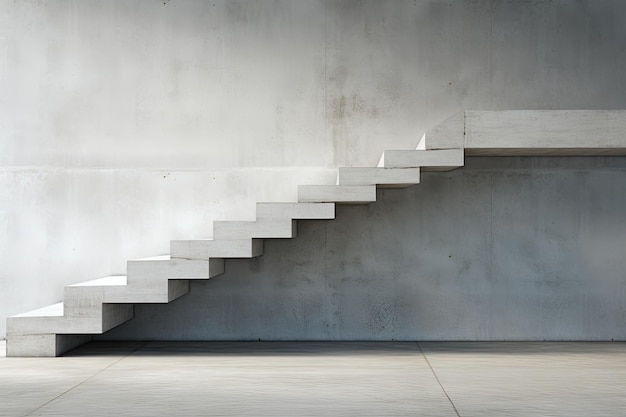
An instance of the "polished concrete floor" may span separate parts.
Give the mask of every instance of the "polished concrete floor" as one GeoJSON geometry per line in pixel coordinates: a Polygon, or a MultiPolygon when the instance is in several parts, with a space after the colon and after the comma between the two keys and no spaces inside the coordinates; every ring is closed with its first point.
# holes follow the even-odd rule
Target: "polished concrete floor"
{"type": "Polygon", "coordinates": [[[147,343],[95,343],[86,345],[60,358],[0,358],[0,416],[7,416],[422,416],[626,416],[626,343],[432,343],[200,343],[151,342],[147,343]]]}

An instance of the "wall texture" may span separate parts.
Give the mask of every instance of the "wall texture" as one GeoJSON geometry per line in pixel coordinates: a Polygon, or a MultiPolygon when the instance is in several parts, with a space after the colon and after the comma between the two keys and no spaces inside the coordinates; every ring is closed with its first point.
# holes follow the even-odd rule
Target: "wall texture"
{"type": "MultiPolygon", "coordinates": [[[[0,1],[0,338],[5,334],[4,317],[60,300],[63,285],[125,271],[125,260],[167,252],[169,239],[211,237],[211,220],[251,218],[256,200],[294,200],[297,183],[331,183],[334,166],[374,164],[384,148],[413,148],[423,132],[461,109],[587,109],[626,108],[626,26],[626,4],[621,1],[394,1],[268,0],[246,1],[0,1]]],[[[399,338],[416,327],[396,328],[396,336],[389,336],[390,326],[366,327],[370,316],[392,317],[372,308],[367,295],[393,302],[385,284],[387,279],[407,280],[407,276],[388,276],[406,263],[404,253],[418,238],[409,227],[447,221],[408,210],[421,198],[446,199],[455,210],[476,209],[482,197],[457,186],[445,191],[426,184],[407,192],[385,191],[382,203],[366,208],[339,209],[339,225],[357,222],[360,230],[338,235],[336,253],[312,251],[325,260],[326,276],[359,276],[361,268],[381,272],[374,287],[340,322],[318,281],[311,279],[312,309],[319,303],[324,319],[302,318],[311,330],[288,327],[279,335],[269,327],[261,337],[304,338],[325,334],[337,338],[399,338]],[[372,265],[346,263],[352,254],[340,252],[342,239],[356,238],[381,222],[397,223],[397,231],[408,243],[372,265]],[[371,215],[389,210],[391,197],[408,206],[386,220],[371,215]]],[[[290,242],[268,242],[268,259],[228,262],[233,285],[256,285],[267,297],[254,301],[270,310],[281,286],[271,280],[251,280],[258,274],[274,274],[284,281],[295,266],[271,256],[290,242]]],[[[600,167],[590,158],[576,175],[598,182],[598,176],[612,175],[602,198],[580,208],[573,194],[562,203],[597,221],[623,199],[620,159],[604,160],[600,167]]],[[[525,320],[528,338],[619,337],[617,300],[608,313],[616,322],[604,333],[564,331],[568,326],[540,328],[533,314],[550,300],[531,292],[509,317],[525,320]]],[[[592,269],[562,297],[592,296],[597,281],[618,288],[624,280],[611,257],[600,263],[598,253],[592,269]]],[[[145,337],[257,337],[246,330],[209,334],[210,320],[239,320],[234,309],[217,309],[199,326],[151,333],[145,337]]],[[[226,291],[227,276],[194,287],[193,293],[161,311],[181,310],[180,323],[188,323],[212,291],[226,291]]],[[[504,322],[479,334],[457,322],[458,333],[418,332],[416,337],[503,338],[517,336],[500,330],[514,323],[494,314],[491,319],[504,322]]],[[[527,190],[539,203],[561,189],[561,180],[573,187],[572,169],[549,170],[552,183],[527,190]]],[[[563,264],[571,267],[578,259],[565,240],[546,240],[541,228],[534,237],[553,246],[563,264]]],[[[447,274],[444,283],[460,275],[450,266],[441,270],[439,260],[419,256],[423,274],[447,274]]],[[[554,205],[533,204],[539,217],[522,217],[516,224],[524,231],[541,216],[560,218],[554,205]]],[[[554,264],[534,264],[537,285],[553,289],[554,264]]],[[[476,291],[499,300],[506,287],[488,286],[485,271],[476,291]]],[[[510,176],[493,195],[507,193],[527,175],[541,175],[523,171],[510,176]]],[[[470,221],[467,239],[481,243],[487,230],[461,216],[457,221],[470,221]]],[[[365,290],[357,281],[347,280],[335,302],[365,290]]],[[[409,303],[402,311],[421,316],[430,300],[409,303]]],[[[158,324],[144,318],[160,312],[139,306],[137,311],[147,330],[158,324]]],[[[334,227],[303,224],[300,234],[332,232],[334,227]]],[[[459,307],[465,316],[485,318],[487,304],[475,303],[471,314],[459,307]]],[[[529,253],[521,250],[504,265],[527,265],[529,253]]],[[[459,302],[470,296],[448,283],[448,295],[459,302]]],[[[535,284],[518,283],[508,288],[515,297],[535,284]]],[[[462,249],[456,242],[438,242],[443,253],[462,249]]],[[[493,166],[487,178],[497,179],[512,171],[493,166]]],[[[472,173],[460,171],[452,175],[454,185],[472,173]]],[[[394,243],[373,241],[365,250],[394,243]]],[[[236,303],[238,295],[230,293],[222,299],[236,303]]],[[[476,248],[478,257],[489,255],[485,248],[476,248]]],[[[308,293],[301,282],[293,290],[308,293]]],[[[524,234],[509,245],[522,245],[524,234]]],[[[470,272],[479,280],[481,267],[470,272]]],[[[298,266],[314,274],[308,263],[298,266]]],[[[574,321],[572,309],[562,313],[574,321]]]]}
{"type": "Polygon", "coordinates": [[[251,260],[227,260],[225,274],[208,281],[192,283],[191,294],[168,305],[135,305],[136,318],[105,335],[104,339],[267,340],[626,340],[626,158],[609,157],[515,158],[469,158],[464,169],[442,174],[424,173],[421,184],[402,190],[379,190],[377,203],[366,206],[340,206],[335,221],[300,221],[299,236],[296,240],[266,240],[264,256],[251,260]]]}

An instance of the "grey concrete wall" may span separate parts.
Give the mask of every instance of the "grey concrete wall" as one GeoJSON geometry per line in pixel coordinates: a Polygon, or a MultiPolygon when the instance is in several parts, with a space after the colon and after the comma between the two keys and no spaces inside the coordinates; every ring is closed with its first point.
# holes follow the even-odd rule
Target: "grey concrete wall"
{"type": "Polygon", "coordinates": [[[227,260],[226,273],[207,282],[193,282],[190,294],[168,305],[135,305],[136,318],[105,335],[105,339],[274,340],[626,340],[626,157],[506,158],[469,158],[466,168],[448,173],[424,173],[421,184],[402,190],[378,190],[379,202],[366,206],[339,206],[336,221],[299,221],[299,237],[294,240],[267,240],[264,256],[253,260],[227,260]]]}
{"type": "MultiPolygon", "coordinates": [[[[0,0],[0,338],[5,334],[3,317],[59,301],[64,285],[123,271],[125,259],[162,254],[171,238],[210,237],[212,219],[250,218],[256,199],[295,199],[295,183],[331,182],[331,168],[342,165],[374,165],[385,148],[413,148],[423,132],[461,109],[576,109],[625,108],[626,4],[620,1],[323,1],[292,2],[287,0],[229,1],[61,1],[49,2],[0,0]]],[[[389,259],[380,266],[390,268],[398,261],[389,259]]]]}

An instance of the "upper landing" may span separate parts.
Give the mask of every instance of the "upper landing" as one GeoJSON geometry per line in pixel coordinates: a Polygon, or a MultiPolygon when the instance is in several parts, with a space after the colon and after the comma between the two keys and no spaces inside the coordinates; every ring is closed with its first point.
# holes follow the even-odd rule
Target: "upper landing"
{"type": "Polygon", "coordinates": [[[469,156],[524,156],[543,155],[562,156],[581,155],[626,155],[626,110],[509,110],[505,111],[464,111],[448,119],[426,133],[417,149],[465,148],[465,154],[469,156]]]}

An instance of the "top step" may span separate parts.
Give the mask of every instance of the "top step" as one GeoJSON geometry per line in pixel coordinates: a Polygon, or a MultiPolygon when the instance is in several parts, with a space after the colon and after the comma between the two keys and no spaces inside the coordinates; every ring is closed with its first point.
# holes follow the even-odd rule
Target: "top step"
{"type": "Polygon", "coordinates": [[[623,139],[626,132],[626,110],[523,110],[471,111],[467,110],[454,115],[425,133],[422,144],[426,150],[464,148],[467,156],[565,156],[626,155],[626,144],[623,139]]]}
{"type": "Polygon", "coordinates": [[[410,168],[419,167],[423,171],[449,171],[460,167],[464,165],[464,149],[443,149],[441,150],[388,150],[383,152],[378,167],[391,168],[410,168]]]}

